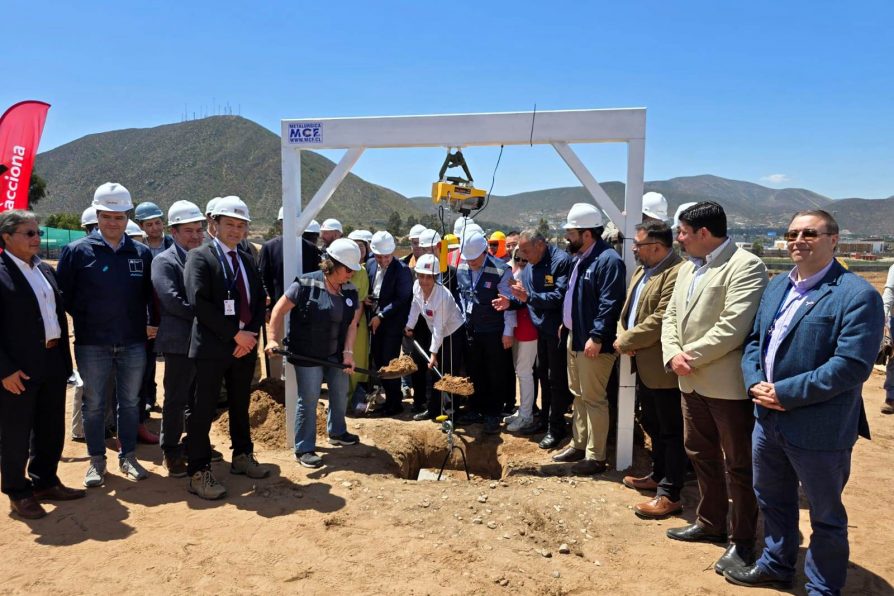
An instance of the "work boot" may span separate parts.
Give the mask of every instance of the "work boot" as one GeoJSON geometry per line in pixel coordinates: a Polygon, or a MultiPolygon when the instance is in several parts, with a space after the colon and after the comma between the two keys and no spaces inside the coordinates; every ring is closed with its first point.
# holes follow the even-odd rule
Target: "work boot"
{"type": "Polygon", "coordinates": [[[303,452],[305,453],[296,454],[296,458],[300,465],[309,468],[318,468],[323,465],[322,458],[314,452],[303,452]]]}
{"type": "Polygon", "coordinates": [[[103,484],[106,471],[106,461],[104,456],[92,456],[90,459],[90,464],[85,475],[84,484],[87,487],[97,487],[103,484]]]}
{"type": "Polygon", "coordinates": [[[353,434],[346,431],[346,432],[338,436],[329,436],[328,441],[331,445],[344,446],[350,446],[355,445],[359,443],[359,436],[353,434]]]}
{"type": "Polygon", "coordinates": [[[232,461],[230,470],[231,474],[242,475],[246,475],[250,478],[256,479],[260,479],[268,477],[270,473],[269,469],[261,467],[253,453],[247,453],[234,456],[232,461]]]}
{"type": "Polygon", "coordinates": [[[218,483],[209,466],[207,468],[198,471],[191,476],[188,486],[188,491],[199,496],[204,499],[213,500],[219,499],[226,496],[227,492],[224,486],[218,483]]]}
{"type": "Polygon", "coordinates": [[[185,457],[178,455],[171,455],[165,454],[163,460],[163,466],[167,471],[169,477],[176,478],[186,477],[187,473],[187,463],[185,457]]]}

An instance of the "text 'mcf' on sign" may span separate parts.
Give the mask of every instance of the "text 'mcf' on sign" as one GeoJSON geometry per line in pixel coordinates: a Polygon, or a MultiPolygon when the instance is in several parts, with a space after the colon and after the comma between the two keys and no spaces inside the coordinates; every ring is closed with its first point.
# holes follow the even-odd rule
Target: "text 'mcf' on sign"
{"type": "Polygon", "coordinates": [[[298,122],[296,123],[289,123],[289,144],[319,144],[323,142],[322,123],[318,122],[298,122]]]}

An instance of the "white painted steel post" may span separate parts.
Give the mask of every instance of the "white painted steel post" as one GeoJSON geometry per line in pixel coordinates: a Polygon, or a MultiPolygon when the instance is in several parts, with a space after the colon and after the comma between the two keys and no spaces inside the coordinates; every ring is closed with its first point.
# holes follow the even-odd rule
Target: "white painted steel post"
{"type": "MultiPolygon", "coordinates": [[[[622,254],[625,264],[628,284],[635,267],[635,261],[632,250],[632,245],[635,235],[635,227],[641,220],[644,168],[644,139],[632,139],[627,142],[628,156],[627,178],[625,188],[625,208],[622,227],[624,238],[622,254]]],[[[623,470],[630,467],[632,463],[634,433],[635,377],[631,369],[631,357],[622,356],[620,363],[616,448],[616,470],[623,470]]]]}
{"type": "MultiPolygon", "coordinates": [[[[301,273],[302,248],[298,238],[298,216],[301,210],[301,150],[283,145],[281,152],[282,161],[283,231],[283,240],[284,288],[288,287],[294,278],[289,272],[301,273]]],[[[294,432],[297,396],[297,381],[294,368],[286,362],[284,369],[286,374],[285,391],[286,430],[287,448],[294,449],[294,432]]],[[[288,317],[284,324],[288,330],[288,317]]]]}

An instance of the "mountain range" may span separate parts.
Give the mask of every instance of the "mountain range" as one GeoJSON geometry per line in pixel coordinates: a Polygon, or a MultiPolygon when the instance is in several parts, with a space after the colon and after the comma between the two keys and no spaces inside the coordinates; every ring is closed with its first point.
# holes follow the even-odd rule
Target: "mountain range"
{"type": "MultiPolygon", "coordinates": [[[[210,198],[224,194],[237,194],[249,204],[254,220],[264,225],[274,221],[281,199],[280,138],[276,133],[240,116],[215,116],[202,119],[144,129],[130,129],[91,134],[37,155],[35,172],[47,181],[47,196],[38,206],[39,213],[79,213],[90,203],[95,188],[104,181],[119,181],[129,189],[137,202],[151,199],[164,209],[178,199],[189,199],[203,206],[210,198]]],[[[873,200],[854,198],[835,200],[805,189],[771,189],[758,184],[710,175],[700,175],[645,182],[645,190],[661,192],[668,199],[671,216],[681,203],[714,199],[725,207],[732,228],[777,228],[785,225],[796,210],[819,207],[832,211],[843,228],[860,235],[892,235],[891,224],[894,220],[894,197],[873,200]]],[[[355,227],[383,228],[392,212],[417,219],[436,210],[429,197],[407,197],[349,173],[317,219],[335,217],[355,227]]],[[[593,202],[583,187],[563,187],[493,197],[480,218],[508,229],[535,225],[542,217],[554,224],[560,222],[574,202],[593,202]]],[[[302,201],[306,204],[334,166],[332,160],[307,150],[302,153],[302,201]]],[[[623,203],[624,184],[612,180],[601,185],[618,207],[623,203]]]]}

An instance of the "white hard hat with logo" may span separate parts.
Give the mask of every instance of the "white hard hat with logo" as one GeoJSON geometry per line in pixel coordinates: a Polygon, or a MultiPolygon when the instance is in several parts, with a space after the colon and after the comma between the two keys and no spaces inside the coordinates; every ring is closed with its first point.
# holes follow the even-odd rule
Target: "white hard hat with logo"
{"type": "Polygon", "coordinates": [[[92,206],[98,211],[125,212],[133,209],[133,205],[130,193],[123,185],[117,183],[107,182],[98,187],[95,192],[92,206]]]}
{"type": "Polygon", "coordinates": [[[313,219],[308,225],[305,231],[305,233],[319,234],[321,230],[320,224],[317,220],[313,219]]]}
{"type": "Polygon", "coordinates": [[[603,227],[603,221],[601,213],[595,205],[588,203],[575,203],[569,211],[566,222],[563,226],[564,229],[587,229],[603,227]]]}
{"type": "Polygon", "coordinates": [[[184,200],[180,200],[173,203],[168,211],[167,222],[169,226],[188,223],[200,222],[205,220],[205,216],[197,205],[189,201],[184,200]]]}
{"type": "Polygon", "coordinates": [[[408,234],[408,238],[412,240],[413,239],[418,239],[424,230],[426,230],[426,226],[419,224],[415,224],[410,230],[408,234]]]}
{"type": "Polygon", "coordinates": [[[466,236],[463,242],[461,250],[462,257],[467,261],[475,259],[487,250],[488,246],[487,241],[483,234],[477,232],[466,236]]]}
{"type": "Polygon", "coordinates": [[[128,219],[127,226],[126,224],[125,234],[130,237],[136,239],[141,239],[145,237],[145,234],[138,224],[131,219],[128,219]]]}
{"type": "Polygon", "coordinates": [[[682,212],[691,207],[697,204],[697,202],[688,202],[680,205],[676,211],[674,217],[673,228],[679,227],[680,219],[679,219],[682,212]]]}
{"type": "Polygon", "coordinates": [[[666,199],[661,193],[655,192],[648,192],[643,195],[642,202],[642,213],[649,217],[663,221],[667,221],[668,217],[667,213],[668,209],[668,204],[666,199]]]}
{"type": "Polygon", "coordinates": [[[334,231],[343,232],[343,227],[340,221],[334,218],[330,218],[323,221],[320,230],[323,231],[334,231]]]}
{"type": "Polygon", "coordinates": [[[96,210],[92,205],[85,209],[82,213],[80,221],[81,223],[81,227],[85,227],[89,225],[98,225],[98,220],[96,210]]]}
{"type": "Polygon", "coordinates": [[[216,205],[220,201],[221,197],[213,197],[206,205],[205,212],[204,212],[206,216],[211,216],[216,205]]]}
{"type": "Polygon", "coordinates": [[[435,247],[441,240],[440,234],[435,229],[426,229],[419,235],[419,246],[423,248],[435,247]]]}
{"type": "Polygon", "coordinates": [[[229,196],[223,197],[215,204],[211,215],[214,217],[223,216],[236,218],[247,222],[251,221],[247,205],[237,196],[229,196]]]}
{"type": "Polygon", "coordinates": [[[396,244],[393,235],[386,231],[378,231],[371,237],[371,251],[376,255],[389,255],[394,252],[396,244]]]}
{"type": "Polygon", "coordinates": [[[326,250],[329,257],[355,271],[360,270],[360,249],[354,241],[344,238],[340,238],[332,242],[326,250]]]}
{"type": "Polygon", "coordinates": [[[431,275],[435,275],[440,272],[439,262],[436,256],[432,254],[426,254],[419,257],[415,264],[414,269],[416,273],[431,275]]]}

